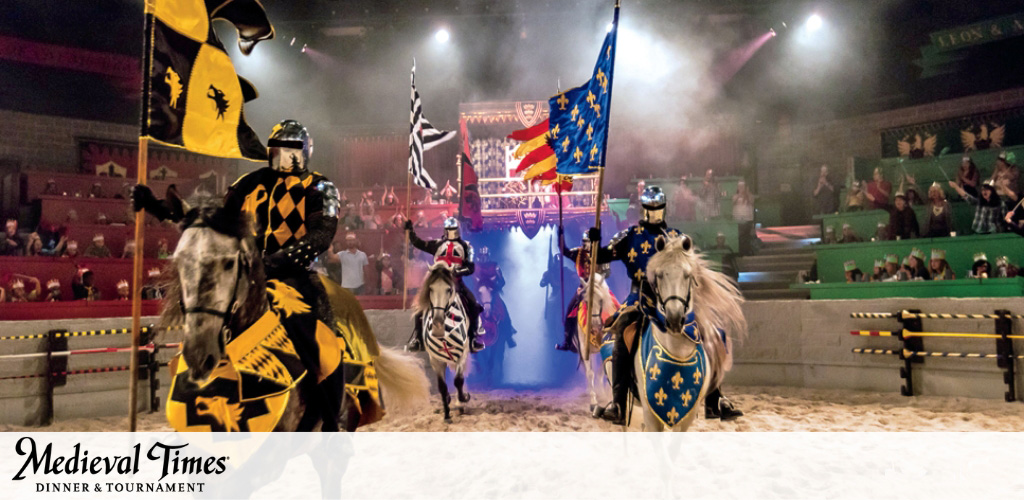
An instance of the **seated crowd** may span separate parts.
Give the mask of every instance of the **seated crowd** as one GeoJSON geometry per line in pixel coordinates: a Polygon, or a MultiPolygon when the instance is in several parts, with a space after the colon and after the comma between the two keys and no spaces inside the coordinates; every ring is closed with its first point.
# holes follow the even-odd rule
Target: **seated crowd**
{"type": "MultiPolygon", "coordinates": [[[[846,261],[843,265],[847,283],[880,282],[897,282],[935,280],[952,280],[957,278],[957,274],[946,260],[946,252],[941,249],[931,249],[930,260],[926,260],[925,252],[915,247],[909,255],[900,260],[898,254],[887,254],[881,259],[874,260],[871,274],[863,273],[855,260],[846,261]]],[[[974,254],[972,268],[964,270],[964,277],[970,279],[999,278],[1011,278],[1019,275],[1019,268],[1011,263],[1006,256],[997,257],[994,270],[985,253],[974,254]]]]}

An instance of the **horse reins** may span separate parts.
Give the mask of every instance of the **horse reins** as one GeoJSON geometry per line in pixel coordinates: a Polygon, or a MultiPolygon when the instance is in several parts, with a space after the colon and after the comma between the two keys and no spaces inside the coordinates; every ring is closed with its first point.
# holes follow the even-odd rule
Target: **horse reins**
{"type": "MultiPolygon", "coordinates": [[[[240,304],[237,300],[238,290],[238,284],[241,282],[243,270],[243,264],[248,267],[247,262],[243,257],[243,251],[238,251],[236,257],[236,275],[234,284],[232,288],[232,294],[226,310],[222,311],[200,306],[186,307],[182,296],[179,294],[179,306],[183,314],[197,313],[210,315],[222,319],[223,323],[221,330],[221,335],[219,339],[222,349],[231,341],[232,333],[228,323],[240,308],[240,304]]],[[[196,228],[209,227],[204,224],[194,224],[188,228],[196,228]]]]}

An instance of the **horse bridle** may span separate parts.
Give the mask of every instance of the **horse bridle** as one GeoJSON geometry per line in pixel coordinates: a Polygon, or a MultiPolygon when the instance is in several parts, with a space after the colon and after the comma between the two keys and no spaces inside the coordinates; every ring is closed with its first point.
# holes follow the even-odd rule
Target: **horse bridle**
{"type": "MultiPolygon", "coordinates": [[[[243,258],[243,251],[239,250],[236,255],[235,261],[236,265],[236,274],[235,281],[232,288],[232,294],[226,310],[222,311],[200,306],[186,307],[183,296],[179,293],[179,307],[184,315],[192,313],[207,314],[216,317],[221,318],[223,322],[219,339],[221,350],[230,342],[232,334],[229,324],[232,317],[237,313],[241,306],[237,300],[238,290],[238,286],[242,279],[243,275],[243,266],[248,269],[248,260],[243,258]]],[[[196,224],[188,228],[208,227],[204,225],[196,224]]]]}
{"type": "Polygon", "coordinates": [[[689,311],[693,288],[700,285],[693,276],[689,276],[690,286],[688,287],[686,297],[684,298],[677,295],[672,295],[663,299],[656,280],[651,283],[654,290],[656,299],[662,311],[667,310],[667,303],[674,301],[678,301],[682,303],[685,311],[689,311]]]}

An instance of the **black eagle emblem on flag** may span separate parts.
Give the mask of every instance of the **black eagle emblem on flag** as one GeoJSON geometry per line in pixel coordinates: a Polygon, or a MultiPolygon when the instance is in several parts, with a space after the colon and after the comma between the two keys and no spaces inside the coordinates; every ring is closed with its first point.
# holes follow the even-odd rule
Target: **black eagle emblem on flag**
{"type": "Polygon", "coordinates": [[[165,144],[212,156],[266,160],[266,148],[246,122],[242,105],[259,95],[249,82],[237,75],[231,60],[212,26],[214,19],[231,23],[238,31],[238,47],[246,56],[259,41],[273,38],[274,30],[259,0],[151,0],[147,15],[147,28],[149,48],[147,52],[147,93],[144,97],[147,113],[143,123],[143,135],[165,144]]]}

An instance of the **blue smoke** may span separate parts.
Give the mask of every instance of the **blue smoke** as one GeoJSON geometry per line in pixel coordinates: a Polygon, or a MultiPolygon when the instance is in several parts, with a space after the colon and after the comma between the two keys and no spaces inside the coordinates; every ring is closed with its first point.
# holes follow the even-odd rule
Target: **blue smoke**
{"type": "MultiPolygon", "coordinates": [[[[490,230],[469,234],[467,238],[477,251],[485,245],[490,251],[490,258],[499,265],[506,283],[501,295],[507,307],[513,326],[517,332],[513,338],[517,345],[512,349],[502,345],[490,346],[482,352],[474,355],[469,379],[473,388],[544,389],[578,387],[586,386],[576,353],[555,350],[554,345],[564,340],[563,322],[565,310],[580,283],[571,261],[561,257],[553,261],[552,256],[557,254],[557,227],[545,225],[532,240],[517,226],[504,231],[490,230]],[[546,272],[550,278],[548,287],[540,286],[546,272]],[[561,287],[556,266],[560,267],[565,284],[561,287]]],[[[613,263],[609,284],[618,297],[623,297],[628,290],[629,282],[621,265],[613,263]]],[[[566,244],[571,248],[579,245],[585,227],[577,223],[566,223],[566,244]]],[[[615,232],[615,219],[605,218],[602,242],[606,243],[615,232]]],[[[475,280],[466,283],[476,290],[475,280]]]]}

